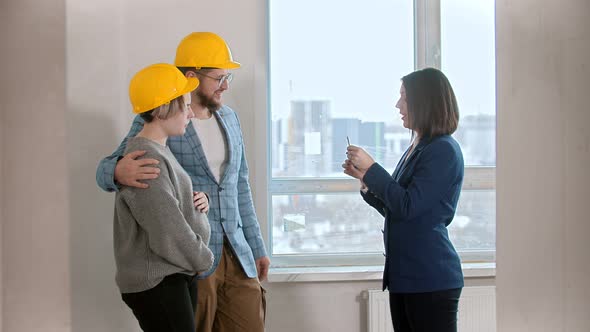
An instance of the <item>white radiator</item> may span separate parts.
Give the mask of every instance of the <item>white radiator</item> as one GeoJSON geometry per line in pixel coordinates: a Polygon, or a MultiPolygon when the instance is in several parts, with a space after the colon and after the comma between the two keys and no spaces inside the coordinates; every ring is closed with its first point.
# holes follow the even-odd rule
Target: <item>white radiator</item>
{"type": "MultiPolygon", "coordinates": [[[[496,322],[495,286],[483,286],[481,287],[467,287],[463,288],[459,304],[458,327],[458,332],[495,332],[496,322]]],[[[367,290],[367,305],[368,311],[367,315],[368,327],[367,332],[393,332],[389,307],[389,293],[378,290],[367,290]]]]}

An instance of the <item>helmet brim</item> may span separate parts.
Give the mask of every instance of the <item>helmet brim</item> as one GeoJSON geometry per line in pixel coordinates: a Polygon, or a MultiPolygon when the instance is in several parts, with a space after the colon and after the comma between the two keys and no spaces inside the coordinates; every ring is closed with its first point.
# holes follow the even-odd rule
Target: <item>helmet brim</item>
{"type": "Polygon", "coordinates": [[[177,96],[177,97],[193,91],[194,90],[199,86],[200,82],[197,78],[193,77],[188,77],[187,79],[187,83],[184,89],[181,91],[184,91],[177,96]]]}
{"type": "Polygon", "coordinates": [[[241,64],[239,62],[231,61],[230,63],[229,61],[223,69],[236,69],[241,67],[241,64]]]}
{"type": "Polygon", "coordinates": [[[180,90],[175,94],[169,98],[168,102],[169,102],[187,93],[189,93],[196,89],[199,86],[200,82],[197,78],[193,77],[187,77],[187,82],[184,88],[180,90]]]}
{"type": "Polygon", "coordinates": [[[170,102],[175,99],[187,93],[189,93],[196,89],[199,86],[200,82],[197,78],[193,77],[187,77],[187,82],[184,88],[180,90],[175,94],[168,98],[167,102],[170,102]]]}
{"type": "MultiPolygon", "coordinates": [[[[225,63],[219,64],[220,63],[211,64],[207,64],[197,67],[194,68],[198,69],[207,68],[226,69],[237,69],[241,67],[241,63],[233,61],[230,61],[225,63]]],[[[180,66],[178,67],[182,67],[184,66],[180,66]]]]}

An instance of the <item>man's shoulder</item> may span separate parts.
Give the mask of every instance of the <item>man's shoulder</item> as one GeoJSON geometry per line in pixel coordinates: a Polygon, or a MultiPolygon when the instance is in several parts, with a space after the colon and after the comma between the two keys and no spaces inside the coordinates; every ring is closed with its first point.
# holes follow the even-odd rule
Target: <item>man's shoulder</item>
{"type": "Polygon", "coordinates": [[[237,115],[235,111],[233,109],[226,105],[222,105],[222,107],[218,110],[218,114],[225,119],[237,119],[237,115]]]}

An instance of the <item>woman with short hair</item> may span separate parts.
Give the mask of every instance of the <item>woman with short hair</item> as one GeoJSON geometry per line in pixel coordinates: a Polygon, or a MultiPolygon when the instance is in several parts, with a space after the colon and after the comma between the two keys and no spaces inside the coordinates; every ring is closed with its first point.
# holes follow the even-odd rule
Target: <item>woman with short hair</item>
{"type": "Polygon", "coordinates": [[[121,292],[123,301],[131,308],[143,331],[195,332],[194,316],[197,292],[196,274],[212,268],[213,254],[207,246],[210,236],[210,227],[205,213],[208,207],[196,210],[191,180],[166,145],[167,137],[182,135],[194,114],[190,107],[191,101],[190,92],[197,88],[199,81],[195,78],[187,78],[174,66],[167,64],[155,64],[142,69],[132,78],[129,89],[130,98],[134,113],[139,114],[145,121],[145,125],[138,135],[128,140],[125,154],[136,151],[145,151],[143,157],[158,160],[159,177],[143,181],[149,186],[145,189],[123,185],[117,193],[115,201],[114,236],[114,247],[117,270],[116,281],[121,292]]]}

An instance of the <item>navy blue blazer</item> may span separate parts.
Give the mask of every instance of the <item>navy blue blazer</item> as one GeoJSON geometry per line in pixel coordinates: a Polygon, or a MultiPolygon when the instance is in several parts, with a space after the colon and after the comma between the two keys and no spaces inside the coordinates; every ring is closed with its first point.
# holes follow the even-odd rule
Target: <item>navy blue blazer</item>
{"type": "Polygon", "coordinates": [[[463,287],[463,277],[460,259],[449,239],[447,227],[453,219],[461,190],[464,173],[464,163],[462,153],[458,143],[451,136],[445,135],[430,139],[422,139],[406,160],[407,150],[403,155],[393,174],[389,174],[381,165],[375,163],[367,171],[363,179],[368,189],[367,193],[361,193],[363,199],[385,217],[384,238],[386,257],[383,278],[383,288],[396,293],[410,293],[429,292],[463,287]]]}

